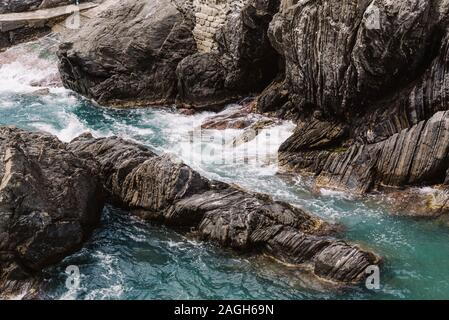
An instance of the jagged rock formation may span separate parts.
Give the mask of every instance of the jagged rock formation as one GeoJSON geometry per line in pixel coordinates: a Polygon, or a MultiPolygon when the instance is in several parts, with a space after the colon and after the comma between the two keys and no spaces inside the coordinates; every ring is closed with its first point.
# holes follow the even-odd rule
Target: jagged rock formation
{"type": "Polygon", "coordinates": [[[54,137],[46,134],[26,132],[15,128],[1,127],[0,132],[0,292],[4,294],[19,289],[21,281],[32,277],[43,268],[56,262],[79,249],[99,220],[103,204],[103,195],[102,186],[95,171],[94,162],[80,159],[67,150],[67,146],[54,137]]]}
{"type": "Polygon", "coordinates": [[[95,139],[87,133],[72,141],[68,146],[74,153],[83,158],[95,158],[99,162],[102,179],[112,201],[145,219],[162,223],[189,232],[193,232],[202,239],[209,240],[240,251],[253,252],[264,252],[286,262],[306,265],[318,276],[335,281],[348,282],[358,282],[365,278],[365,270],[368,265],[376,264],[380,262],[375,255],[330,236],[332,227],[321,220],[285,203],[275,201],[265,195],[249,193],[234,186],[215,181],[209,181],[181,162],[172,159],[167,155],[158,156],[140,145],[117,138],[109,138],[95,139]]]}
{"type": "MultiPolygon", "coordinates": [[[[447,110],[446,92],[448,21],[449,2],[445,0],[431,1],[344,0],[338,3],[328,0],[319,1],[275,0],[196,1],[160,0],[144,6],[170,8],[169,12],[156,22],[148,16],[142,23],[171,26],[177,21],[183,25],[183,37],[175,37],[181,46],[172,46],[169,60],[165,57],[161,66],[148,50],[117,50],[135,42],[145,49],[151,41],[140,42],[127,31],[139,18],[140,10],[132,9],[124,16],[122,7],[143,8],[140,0],[126,0],[120,10],[112,8],[108,21],[100,19],[81,31],[79,37],[61,48],[61,71],[65,85],[102,103],[110,104],[171,103],[175,101],[180,106],[213,108],[265,88],[257,100],[257,110],[299,120],[296,132],[281,148],[279,158],[285,168],[317,175],[317,184],[362,193],[381,186],[440,184],[446,181],[446,135],[439,128],[445,128],[445,115],[435,113],[447,110]],[[107,26],[121,21],[125,28],[109,32],[107,26]],[[442,144],[441,151],[426,147],[428,142],[442,144]],[[98,40],[100,33],[114,34],[115,42],[105,36],[98,40]]],[[[162,26],[158,36],[164,36],[162,26]]]]}
{"type": "Polygon", "coordinates": [[[65,86],[103,104],[112,105],[165,105],[174,103],[186,107],[221,107],[226,103],[260,91],[271,81],[278,71],[277,54],[270,44],[267,34],[268,25],[279,5],[279,0],[261,1],[250,0],[220,1],[159,0],[150,2],[141,0],[121,0],[97,18],[83,26],[76,36],[66,40],[60,51],[60,69],[65,86]],[[207,18],[205,12],[212,13],[207,18]]]}
{"type": "MultiPolygon", "coordinates": [[[[213,31],[197,31],[209,28],[206,22],[206,27],[202,26],[207,10],[201,9],[197,16],[195,31],[205,37],[200,40],[198,47],[200,53],[184,59],[178,67],[178,103],[193,106],[201,106],[220,105],[259,92],[272,81],[278,70],[278,56],[270,44],[267,34],[268,26],[273,16],[277,12],[280,0],[254,1],[256,0],[240,1],[218,1],[228,8],[226,15],[218,14],[219,26],[214,27],[213,31]]],[[[210,20],[214,21],[215,16],[212,12],[210,20]]],[[[202,1],[208,3],[213,1],[202,1]]]]}
{"type": "Polygon", "coordinates": [[[79,248],[99,221],[105,200],[128,209],[144,219],[165,224],[183,232],[192,232],[200,238],[243,252],[266,253],[283,261],[309,268],[316,276],[341,283],[359,283],[366,277],[365,270],[370,265],[379,264],[379,258],[372,253],[333,237],[333,226],[289,204],[275,201],[266,195],[249,193],[235,186],[206,179],[183,163],[166,155],[158,156],[143,146],[114,137],[95,139],[89,134],[83,135],[68,144],[61,143],[56,137],[43,133],[34,133],[11,127],[0,127],[0,295],[3,297],[39,287],[39,270],[59,261],[79,248]]]}
{"type": "Polygon", "coordinates": [[[280,149],[280,160],[285,166],[300,172],[316,173],[318,185],[364,193],[376,187],[438,184],[445,183],[448,157],[447,112],[437,112],[447,110],[447,86],[448,1],[426,1],[346,0],[338,2],[324,0],[320,1],[283,1],[282,11],[277,14],[270,25],[269,35],[272,43],[285,60],[285,72],[282,78],[268,87],[258,100],[258,108],[263,111],[274,111],[283,116],[295,117],[300,121],[296,132],[280,149]]]}
{"type": "MultiPolygon", "coordinates": [[[[71,0],[3,0],[0,3],[0,14],[14,12],[21,12],[34,10],[54,7],[58,6],[63,5],[73,4],[75,2],[71,0]]],[[[82,0],[78,2],[83,2],[82,0]]]]}

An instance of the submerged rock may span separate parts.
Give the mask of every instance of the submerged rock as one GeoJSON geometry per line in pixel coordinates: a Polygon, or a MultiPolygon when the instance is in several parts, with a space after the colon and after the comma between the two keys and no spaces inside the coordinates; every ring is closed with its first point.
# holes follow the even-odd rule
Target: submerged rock
{"type": "Polygon", "coordinates": [[[99,162],[102,179],[111,201],[147,220],[159,222],[187,232],[193,232],[201,239],[213,241],[223,246],[246,252],[266,253],[282,261],[308,267],[319,277],[345,283],[357,283],[364,279],[367,266],[379,263],[379,258],[370,252],[332,237],[332,226],[300,209],[283,202],[276,201],[265,195],[249,193],[235,186],[205,179],[189,167],[167,155],[158,156],[140,145],[114,137],[98,139],[86,134],[72,141],[69,145],[70,151],[82,158],[94,158],[99,162]]]}
{"type": "Polygon", "coordinates": [[[0,127],[0,291],[2,295],[19,290],[25,280],[29,281],[43,268],[57,262],[79,248],[99,221],[103,204],[103,195],[102,186],[95,171],[94,162],[78,158],[67,149],[66,145],[53,136],[41,133],[33,133],[10,127],[0,127]]]}

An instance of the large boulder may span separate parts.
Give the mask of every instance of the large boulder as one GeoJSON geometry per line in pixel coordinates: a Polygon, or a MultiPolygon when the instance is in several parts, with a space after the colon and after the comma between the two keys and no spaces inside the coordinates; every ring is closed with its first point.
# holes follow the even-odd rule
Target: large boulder
{"type": "Polygon", "coordinates": [[[288,263],[309,267],[316,276],[344,283],[358,283],[366,277],[365,271],[368,266],[379,263],[379,259],[370,252],[331,236],[333,227],[320,219],[286,203],[275,201],[266,195],[249,193],[237,187],[215,181],[209,181],[181,162],[167,155],[158,156],[140,145],[114,137],[97,139],[86,133],[69,143],[70,151],[82,158],[94,158],[99,162],[102,179],[111,201],[150,221],[156,221],[176,228],[182,231],[192,233],[201,239],[215,242],[223,246],[246,252],[265,253],[288,263]]]}
{"type": "Polygon", "coordinates": [[[55,137],[47,134],[27,132],[13,127],[0,127],[0,292],[17,289],[16,284],[23,280],[32,278],[43,268],[57,262],[80,247],[99,221],[104,199],[101,183],[95,170],[96,162],[80,159],[68,150],[66,146],[55,137]]]}
{"type": "Polygon", "coordinates": [[[196,49],[196,44],[192,34],[193,23],[169,0],[120,0],[83,25],[79,31],[62,45],[59,52],[60,62],[60,71],[64,85],[69,88],[97,101],[98,103],[112,105],[166,105],[174,102],[177,92],[177,80],[175,72],[178,64],[183,58],[194,53],[196,49]]]}

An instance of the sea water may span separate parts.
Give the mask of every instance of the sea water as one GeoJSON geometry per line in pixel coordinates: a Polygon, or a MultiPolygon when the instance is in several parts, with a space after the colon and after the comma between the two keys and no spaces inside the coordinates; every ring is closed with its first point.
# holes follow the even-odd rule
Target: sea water
{"type": "MultiPolygon", "coordinates": [[[[260,257],[245,256],[185,237],[164,227],[147,224],[109,205],[104,210],[100,226],[81,250],[44,272],[46,297],[57,299],[309,299],[325,298],[346,299],[426,299],[449,298],[449,227],[434,221],[398,217],[393,215],[382,201],[368,197],[362,198],[328,190],[311,190],[306,178],[279,174],[276,158],[277,149],[292,133],[294,126],[291,122],[283,122],[262,131],[258,138],[235,148],[229,142],[241,134],[242,130],[208,130],[205,137],[196,137],[194,133],[204,120],[215,115],[207,112],[191,116],[180,114],[170,108],[129,109],[125,110],[102,108],[58,85],[47,91],[35,92],[53,82],[57,83],[57,61],[54,50],[58,42],[52,38],[46,38],[37,42],[21,45],[0,54],[0,125],[14,125],[25,129],[52,133],[67,142],[84,132],[89,131],[96,137],[115,135],[145,144],[157,153],[170,153],[184,161],[207,177],[239,185],[249,190],[265,193],[303,208],[327,221],[344,225],[343,237],[373,250],[384,258],[379,290],[369,290],[361,286],[337,290],[311,280],[297,270],[260,257]],[[66,285],[66,267],[76,265],[80,272],[80,286],[73,288],[66,285]]],[[[239,107],[230,105],[224,113],[239,107]]]]}

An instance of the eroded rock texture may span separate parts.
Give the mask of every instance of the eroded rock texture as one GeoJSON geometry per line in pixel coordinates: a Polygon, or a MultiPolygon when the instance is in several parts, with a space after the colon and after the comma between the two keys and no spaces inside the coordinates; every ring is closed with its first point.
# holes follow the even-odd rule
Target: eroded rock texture
{"type": "Polygon", "coordinates": [[[222,107],[227,103],[259,92],[272,81],[278,70],[278,54],[271,46],[267,33],[269,23],[279,7],[279,0],[251,0],[217,1],[161,0],[154,1],[134,0],[121,0],[79,30],[76,36],[67,40],[60,48],[60,70],[65,86],[102,104],[115,105],[166,105],[176,102],[179,106],[195,108],[207,108],[222,107]]]}
{"type": "Polygon", "coordinates": [[[297,171],[311,172],[317,175],[317,184],[363,193],[379,186],[394,186],[440,184],[446,180],[447,160],[448,156],[447,115],[447,97],[448,16],[449,2],[445,0],[433,1],[424,0],[402,1],[375,0],[311,1],[284,0],[280,11],[271,22],[269,33],[273,45],[285,59],[285,73],[282,79],[266,89],[259,99],[259,109],[296,117],[299,122],[296,132],[280,149],[280,159],[283,164],[297,171]]]}
{"type": "MultiPolygon", "coordinates": [[[[0,14],[6,13],[17,12],[22,12],[53,7],[64,5],[72,4],[75,2],[71,0],[2,0],[0,3],[0,14]]],[[[82,0],[78,2],[84,2],[82,0]]]]}
{"type": "Polygon", "coordinates": [[[98,160],[103,181],[112,201],[148,220],[160,222],[187,232],[194,232],[199,238],[212,241],[237,250],[247,252],[264,252],[286,262],[308,266],[316,275],[327,279],[349,283],[361,281],[365,276],[365,270],[368,265],[380,263],[374,254],[330,236],[332,227],[321,220],[285,203],[272,200],[269,196],[249,193],[237,187],[203,178],[196,171],[166,155],[159,156],[139,145],[116,138],[93,139],[89,134],[80,136],[69,144],[69,148],[81,158],[94,158],[98,160]]]}
{"type": "Polygon", "coordinates": [[[80,159],[67,150],[66,146],[55,137],[47,134],[26,132],[15,128],[1,127],[0,132],[0,292],[5,295],[8,290],[15,291],[15,284],[34,275],[43,268],[57,262],[79,248],[99,221],[101,209],[103,208],[103,194],[101,182],[96,173],[94,162],[80,159]]]}
{"type": "Polygon", "coordinates": [[[60,70],[63,82],[69,88],[97,101],[102,104],[134,104],[156,104],[165,105],[173,103],[177,92],[177,80],[175,72],[178,63],[187,56],[194,53],[196,49],[196,44],[191,31],[193,27],[192,22],[184,16],[170,0],[155,0],[151,1],[137,0],[121,0],[84,25],[74,37],[69,39],[62,45],[59,53],[60,61],[60,70]]]}

